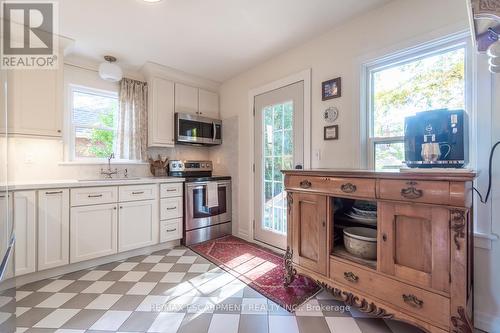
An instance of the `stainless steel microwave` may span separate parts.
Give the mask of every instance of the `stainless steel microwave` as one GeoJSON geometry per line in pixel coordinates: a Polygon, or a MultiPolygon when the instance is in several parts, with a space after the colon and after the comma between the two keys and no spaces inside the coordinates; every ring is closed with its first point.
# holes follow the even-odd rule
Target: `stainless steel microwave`
{"type": "Polygon", "coordinates": [[[218,145],[222,144],[222,121],[219,119],[215,119],[189,114],[179,113],[175,113],[175,139],[176,143],[202,145],[218,145]]]}

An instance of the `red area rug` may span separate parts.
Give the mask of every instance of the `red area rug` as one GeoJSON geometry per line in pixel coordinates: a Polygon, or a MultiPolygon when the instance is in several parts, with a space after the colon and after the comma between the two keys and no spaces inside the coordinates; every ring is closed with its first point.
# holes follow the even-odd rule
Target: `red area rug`
{"type": "Polygon", "coordinates": [[[283,287],[284,258],[280,255],[275,253],[268,249],[232,236],[227,236],[220,238],[191,246],[191,249],[206,258],[245,283],[249,286],[292,313],[297,307],[320,291],[321,287],[315,282],[309,278],[301,275],[297,275],[294,281],[287,287],[283,287]]]}

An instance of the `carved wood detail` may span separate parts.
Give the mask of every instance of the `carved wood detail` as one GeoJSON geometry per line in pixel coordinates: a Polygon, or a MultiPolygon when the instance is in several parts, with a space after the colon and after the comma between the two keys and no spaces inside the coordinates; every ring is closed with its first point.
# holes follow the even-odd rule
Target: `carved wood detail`
{"type": "Polygon", "coordinates": [[[465,236],[465,228],[466,222],[465,211],[456,209],[454,209],[450,211],[451,215],[451,228],[454,233],[454,240],[456,247],[457,250],[460,250],[460,243],[459,239],[463,239],[465,236]]]}
{"type": "Polygon", "coordinates": [[[289,247],[287,247],[287,249],[284,255],[284,286],[286,287],[290,285],[294,280],[297,273],[296,269],[293,266],[292,260],[293,256],[293,250],[289,247]]]}
{"type": "Polygon", "coordinates": [[[337,288],[329,286],[329,285],[321,281],[317,281],[318,285],[319,284],[333,295],[335,299],[344,302],[345,304],[355,308],[361,312],[368,314],[376,318],[381,318],[390,319],[394,318],[394,315],[389,313],[384,309],[379,307],[373,302],[369,302],[365,299],[357,296],[349,292],[343,291],[337,288]]]}
{"type": "Polygon", "coordinates": [[[453,328],[452,332],[455,333],[473,333],[473,326],[470,321],[463,307],[458,307],[457,311],[458,315],[459,316],[452,316],[451,319],[452,324],[454,328],[453,328]]]}
{"type": "Polygon", "coordinates": [[[475,18],[488,17],[495,17],[500,18],[500,0],[469,0],[471,1],[474,14],[475,18]]]}
{"type": "Polygon", "coordinates": [[[288,192],[287,195],[287,202],[288,214],[291,214],[293,205],[293,196],[291,192],[288,192]]]}

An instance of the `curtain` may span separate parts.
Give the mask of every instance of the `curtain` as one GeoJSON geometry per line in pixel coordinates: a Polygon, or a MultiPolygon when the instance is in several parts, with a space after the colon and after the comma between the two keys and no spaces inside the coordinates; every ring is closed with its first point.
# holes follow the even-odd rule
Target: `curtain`
{"type": "Polygon", "coordinates": [[[146,160],[147,140],[147,83],[127,78],[123,78],[120,83],[119,100],[118,125],[118,129],[116,145],[116,149],[119,159],[138,160],[146,160]]]}

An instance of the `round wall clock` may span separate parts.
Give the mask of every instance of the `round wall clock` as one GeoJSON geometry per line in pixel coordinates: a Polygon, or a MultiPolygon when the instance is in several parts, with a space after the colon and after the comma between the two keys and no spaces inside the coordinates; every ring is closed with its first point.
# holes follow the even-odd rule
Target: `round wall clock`
{"type": "Polygon", "coordinates": [[[339,110],[335,107],[328,107],[324,112],[324,118],[326,122],[331,123],[332,123],[337,120],[339,114],[339,110]]]}

